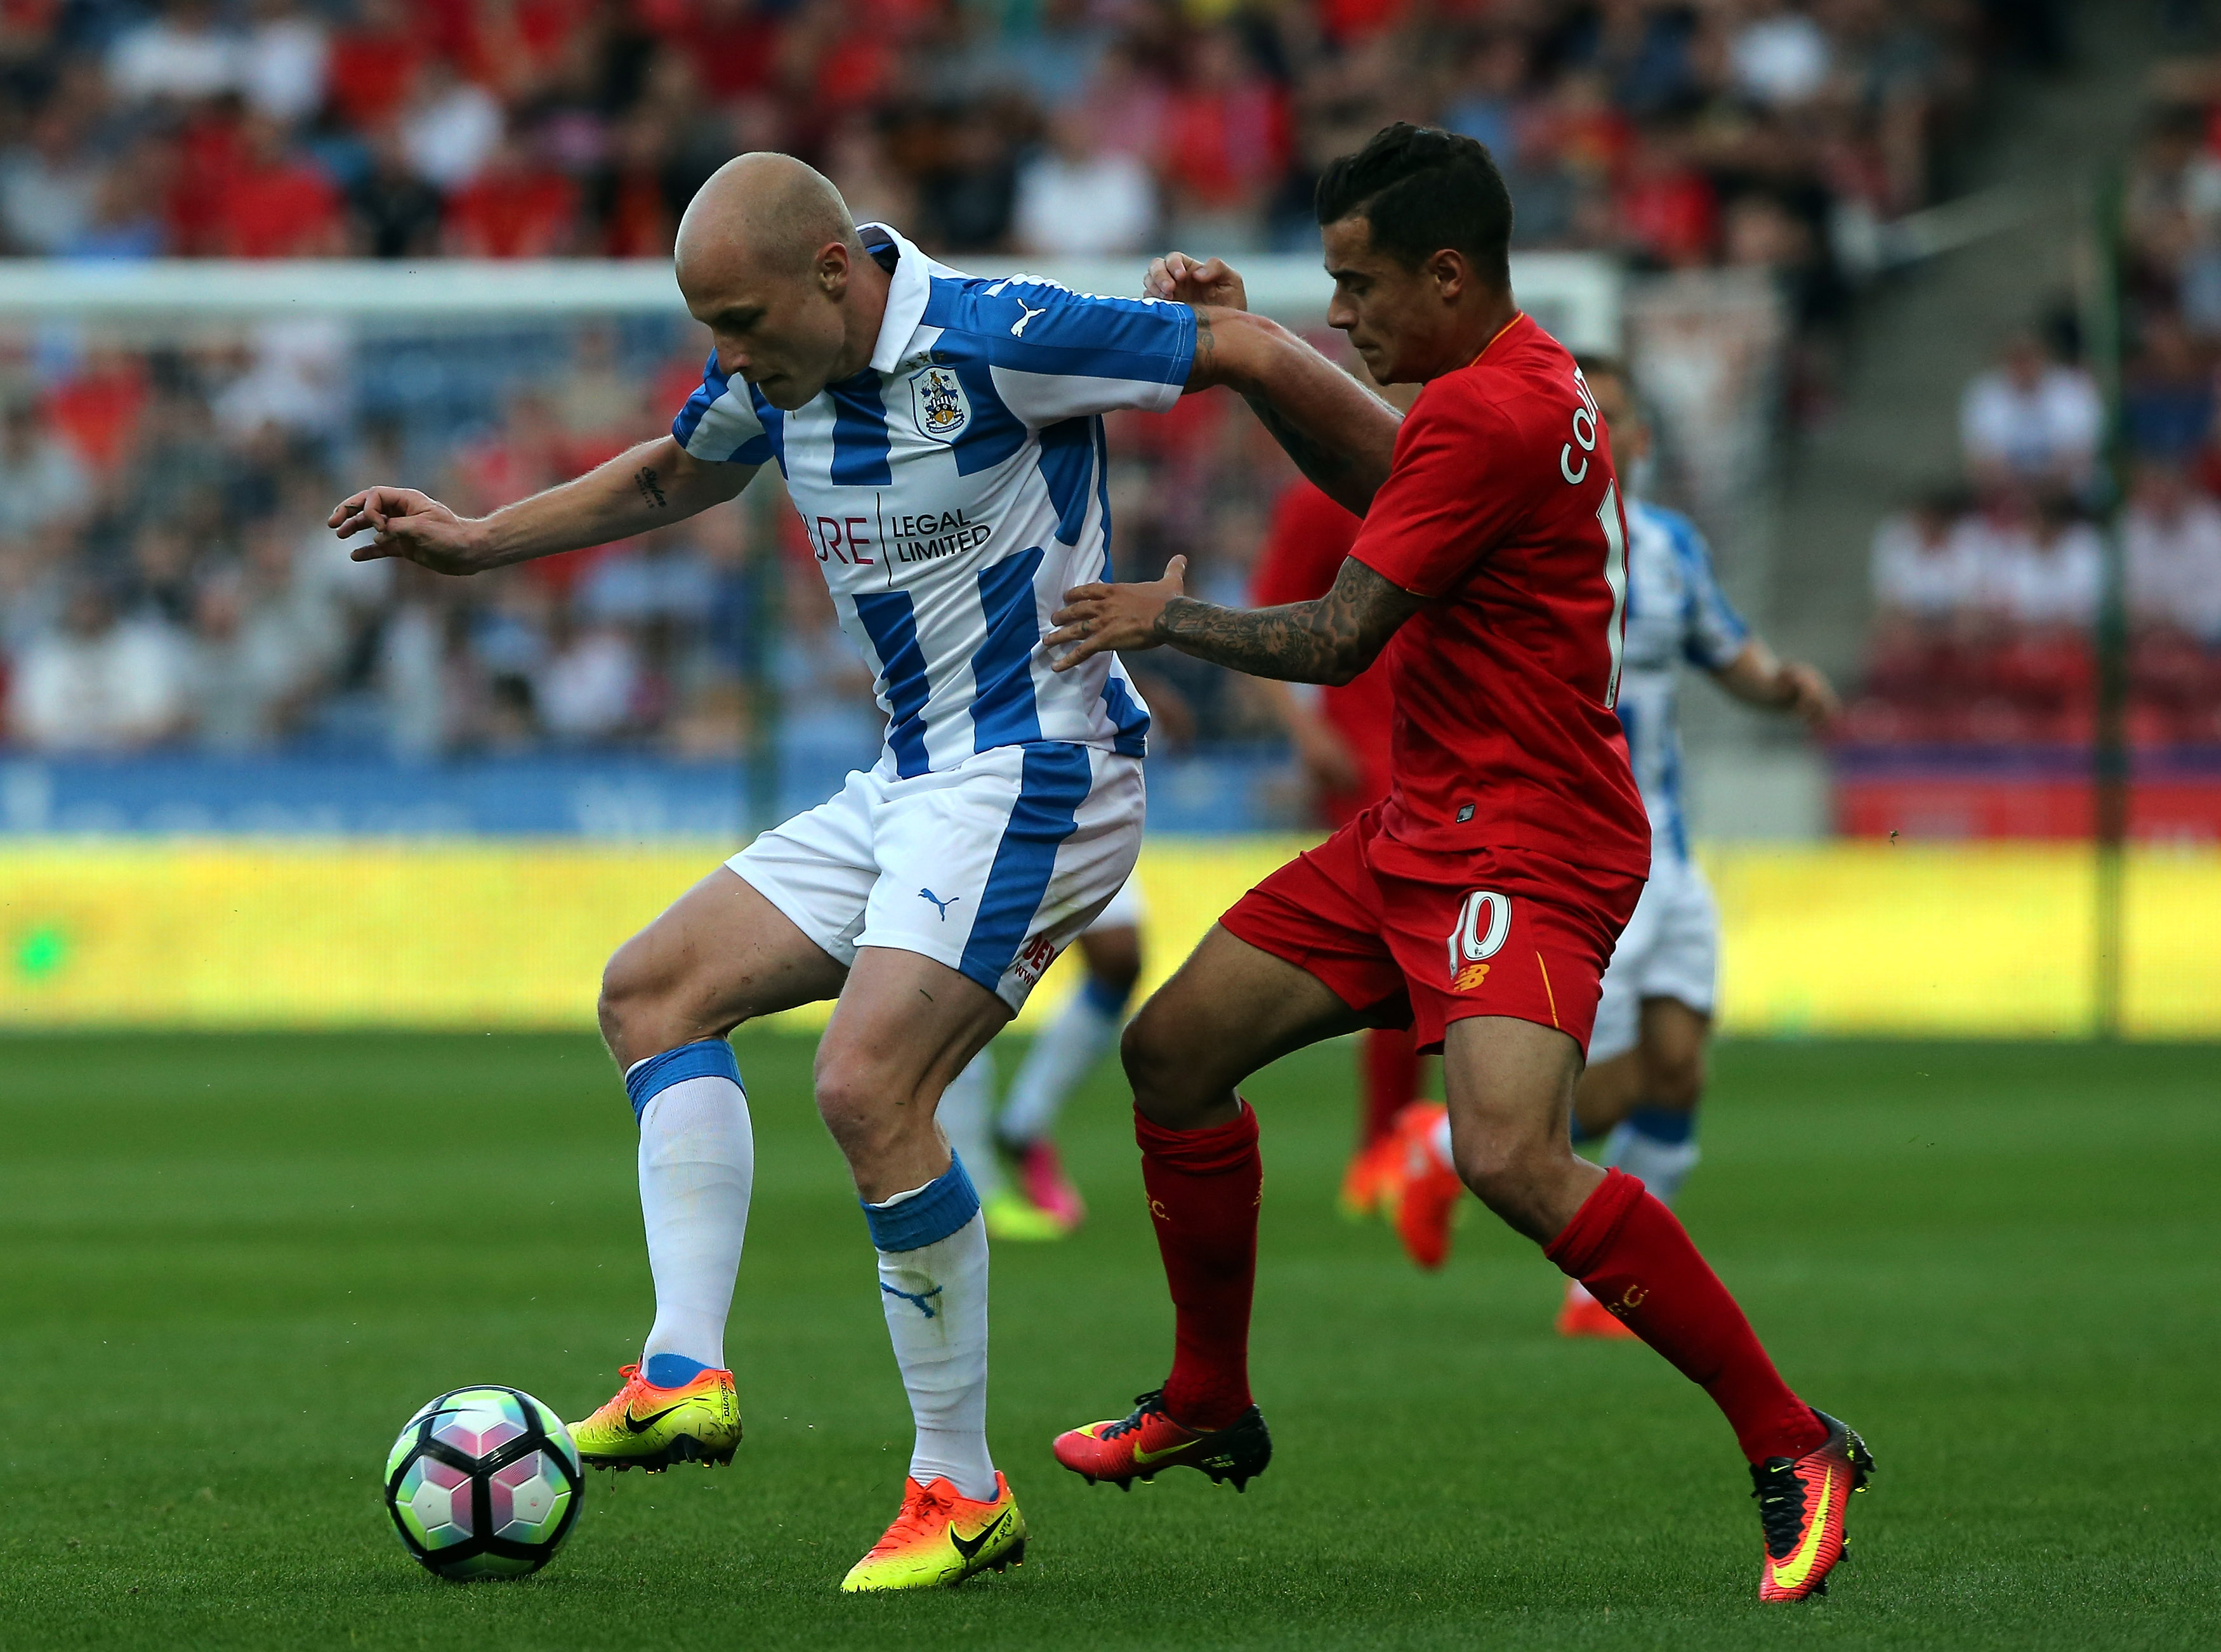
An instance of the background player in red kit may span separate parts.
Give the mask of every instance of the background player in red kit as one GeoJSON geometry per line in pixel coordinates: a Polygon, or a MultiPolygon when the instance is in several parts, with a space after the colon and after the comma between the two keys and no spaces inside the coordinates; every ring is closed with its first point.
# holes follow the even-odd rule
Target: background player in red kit
{"type": "MultiPolygon", "coordinates": [[[[1279,708],[1328,826],[1339,829],[1389,794],[1392,702],[1386,664],[1378,659],[1347,683],[1301,691],[1279,683],[1279,708]]],[[[1297,478],[1277,500],[1250,591],[1253,606],[1264,608],[1317,599],[1329,591],[1358,533],[1361,519],[1305,479],[1297,478]]],[[[1409,1028],[1378,1027],[1367,1031],[1361,1044],[1361,1100],[1356,1143],[1342,1183],[1339,1202],[1346,1215],[1373,1215],[1397,1180],[1395,1117],[1417,1097],[1420,1058],[1409,1028]]]]}
{"type": "MultiPolygon", "coordinates": [[[[1571,356],[1514,305],[1508,275],[1511,203],[1487,151],[1470,140],[1398,123],[1322,175],[1317,211],[1336,296],[1329,311],[1380,383],[1425,382],[1332,592],[1316,601],[1262,610],[1229,610],[1185,596],[1177,558],[1161,583],[1074,589],[1048,639],[1061,670],[1093,651],[1165,645],[1260,676],[1342,683],[1386,651],[1396,703],[1391,796],[1245,895],[1129,1028],[1124,1043],[1150,1207],[1177,1313],[1172,1373],[1129,1416],[1060,1436],[1059,1461],[1091,1479],[1125,1482],[1183,1462],[1240,1485],[1267,1464],[1271,1442],[1248,1387],[1247,1340],[1261,1176],[1255,1117],[1234,1086],[1281,1053],[1356,1026],[1412,1020],[1422,1049],[1442,1049],[1456,1169],[1474,1194],[1713,1398],[1749,1461],[1764,1532],[1761,1599],[1799,1599],[1820,1589],[1842,1550],[1846,1500],[1873,1466],[1856,1433],[1804,1404],[1780,1379],[1740,1309],[1671,1213],[1630,1175],[1590,1164],[1571,1151],[1567,1122],[1605,968],[1642,885],[1650,835],[1614,714],[1625,585],[1624,521],[1605,428],[1571,356]]],[[[1232,272],[1170,258],[1161,278],[1174,295],[1239,304],[1232,272]]],[[[1261,410],[1309,476],[1347,496],[1267,408],[1261,410]]]]}

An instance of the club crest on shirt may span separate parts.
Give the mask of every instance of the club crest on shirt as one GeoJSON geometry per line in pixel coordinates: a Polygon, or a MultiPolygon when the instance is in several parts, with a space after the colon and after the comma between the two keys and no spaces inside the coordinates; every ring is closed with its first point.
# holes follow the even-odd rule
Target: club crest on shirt
{"type": "Polygon", "coordinates": [[[936,441],[951,442],[967,427],[973,414],[967,397],[954,370],[943,366],[929,366],[911,376],[909,382],[912,394],[916,423],[922,434],[936,441]]]}

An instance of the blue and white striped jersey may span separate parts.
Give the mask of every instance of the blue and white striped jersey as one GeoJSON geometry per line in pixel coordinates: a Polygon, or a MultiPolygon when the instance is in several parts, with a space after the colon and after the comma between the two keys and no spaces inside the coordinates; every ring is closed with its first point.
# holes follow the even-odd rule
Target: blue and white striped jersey
{"type": "Polygon", "coordinates": [[[1187,379],[1194,351],[1194,313],[1185,304],[1089,296],[1023,275],[989,281],[943,268],[882,225],[864,228],[891,238],[897,255],[883,324],[868,367],[785,414],[711,361],[672,431],[691,454],[716,462],[779,463],[847,632],[876,671],[878,700],[888,720],[881,769],[902,778],[953,767],[977,751],[1035,741],[1073,742],[1138,757],[1144,751],[1148,711],[1114,655],[1097,655],[1067,674],[1053,673],[1040,641],[1067,589],[1108,577],[1110,529],[1104,412],[1170,408],[1187,379]]]}
{"type": "Polygon", "coordinates": [[[1628,739],[1633,772],[1652,824],[1655,856],[1667,852],[1686,858],[1687,847],[1680,795],[1680,749],[1677,724],[1678,671],[1683,660],[1707,670],[1722,670],[1736,658],[1749,635],[1747,627],[1722,594],[1713,575],[1708,546],[1692,522],[1679,514],[1631,497],[1626,501],[1628,581],[1622,673],[1617,708],[1628,739]]]}

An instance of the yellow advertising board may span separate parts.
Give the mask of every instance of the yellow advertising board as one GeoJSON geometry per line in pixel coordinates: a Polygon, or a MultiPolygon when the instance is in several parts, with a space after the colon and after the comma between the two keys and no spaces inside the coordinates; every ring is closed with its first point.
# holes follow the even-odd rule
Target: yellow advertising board
{"type": "MultiPolygon", "coordinates": [[[[384,1026],[504,1029],[591,1027],[598,971],[610,951],[719,860],[717,845],[626,848],[573,841],[29,840],[0,847],[0,1026],[294,1028],[384,1026]]],[[[2091,1026],[2094,881],[2086,848],[2011,845],[1940,847],[1716,845],[1702,853],[1720,898],[1724,931],[1721,1015],[1726,1031],[1754,1035],[2079,1037],[2091,1026]]],[[[2138,1037],[2221,1036],[2221,852],[2146,851],[2130,856],[2126,884],[2125,1023],[2138,1037]]],[[[1293,838],[1153,839],[1142,859],[1151,982],[1168,974],[1227,904],[1303,845],[1293,838]]],[[[1024,1020],[1051,1010],[1076,981],[1073,961],[1059,963],[1024,1020]]]]}

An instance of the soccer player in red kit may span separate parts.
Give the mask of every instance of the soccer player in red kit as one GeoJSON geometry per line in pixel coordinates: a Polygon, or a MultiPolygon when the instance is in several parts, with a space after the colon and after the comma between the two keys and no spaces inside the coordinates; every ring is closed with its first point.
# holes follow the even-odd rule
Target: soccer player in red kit
{"type": "MultiPolygon", "coordinates": [[[[1279,684],[1280,708],[1299,758],[1317,787],[1322,813],[1329,826],[1341,828],[1389,794],[1393,700],[1386,663],[1378,659],[1348,683],[1317,689],[1314,704],[1279,684]]],[[[1348,1216],[1375,1214],[1398,1181],[1403,1147],[1394,1133],[1397,1114],[1417,1098],[1419,1057],[1409,1028],[1375,1027],[1364,1033],[1360,1063],[1361,1090],[1356,1144],[1344,1174],[1338,1202],[1348,1216]]],[[[1250,590],[1252,605],[1264,608],[1315,599],[1330,590],[1359,530],[1361,519],[1304,478],[1286,487],[1274,508],[1250,590]]]]}
{"type": "MultiPolygon", "coordinates": [[[[1329,312],[1380,383],[1424,382],[1332,590],[1317,601],[1243,612],[1186,597],[1177,559],[1156,583],[1078,587],[1047,640],[1060,669],[1094,651],[1166,645],[1264,677],[1342,683],[1385,653],[1396,702],[1391,795],[1248,892],[1135,1019],[1123,1041],[1149,1204],[1177,1313],[1172,1372],[1128,1417],[1072,1430],[1054,1443],[1060,1462],[1092,1480],[1127,1482],[1182,1463],[1240,1486],[1267,1465],[1271,1442],[1248,1384],[1247,1347],[1261,1178],[1255,1117],[1235,1086],[1287,1050],[1361,1026],[1411,1021],[1422,1049],[1442,1050],[1456,1169],[1483,1201],[1708,1393],[1726,1416],[1750,1465],[1764,1535],[1761,1598],[1798,1599],[1818,1591],[1842,1551],[1846,1501],[1873,1467],[1860,1437],[1792,1393],[1678,1220],[1634,1178],[1573,1154],[1567,1124],[1604,971],[1646,876],[1650,833],[1615,715],[1625,586],[1624,523],[1605,430],[1571,356],[1514,304],[1508,276],[1511,203],[1486,150],[1469,139],[1398,123],[1324,171],[1317,209],[1335,296],[1329,312]]],[[[1158,290],[1198,299],[1199,335],[1211,303],[1240,304],[1238,277],[1173,254],[1152,277],[1158,290]]],[[[1325,486],[1317,455],[1277,427],[1282,444],[1325,486]]]]}

